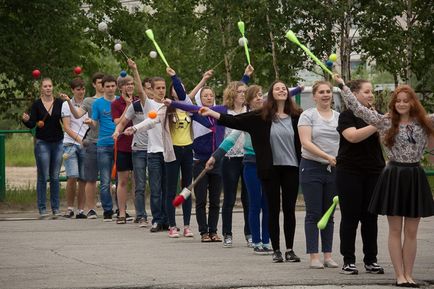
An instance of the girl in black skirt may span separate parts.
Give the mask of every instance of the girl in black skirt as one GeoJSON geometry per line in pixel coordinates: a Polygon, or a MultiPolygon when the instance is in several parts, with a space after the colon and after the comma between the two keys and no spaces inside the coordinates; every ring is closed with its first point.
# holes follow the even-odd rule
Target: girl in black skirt
{"type": "Polygon", "coordinates": [[[356,115],[377,128],[383,141],[386,154],[389,160],[388,164],[382,172],[375,188],[369,207],[369,211],[374,214],[387,215],[389,224],[389,236],[388,240],[389,252],[394,268],[396,276],[396,286],[403,287],[419,287],[413,280],[412,273],[416,254],[417,242],[416,237],[420,218],[434,215],[434,204],[432,194],[425,174],[419,163],[423,155],[429,136],[434,135],[434,115],[427,115],[413,89],[407,85],[399,86],[392,95],[388,114],[382,115],[360,104],[341,78],[335,74],[334,78],[341,88],[343,98],[347,105],[356,115]],[[401,241],[402,232],[404,232],[404,242],[401,241]]]}

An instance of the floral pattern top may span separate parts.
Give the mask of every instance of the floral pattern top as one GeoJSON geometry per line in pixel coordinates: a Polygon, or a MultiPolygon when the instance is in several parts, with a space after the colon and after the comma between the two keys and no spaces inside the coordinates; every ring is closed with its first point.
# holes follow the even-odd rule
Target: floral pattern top
{"type": "MultiPolygon", "coordinates": [[[[424,150],[428,142],[428,137],[420,124],[416,120],[412,120],[407,124],[400,124],[398,133],[395,137],[395,144],[390,148],[386,146],[383,146],[388,159],[394,161],[404,163],[412,163],[419,162],[423,156],[424,150]]],[[[358,117],[362,118],[367,123],[376,127],[382,139],[391,126],[391,120],[389,116],[380,114],[362,105],[352,93],[348,87],[344,86],[342,90],[342,95],[346,104],[354,113],[358,117]]],[[[434,125],[434,114],[428,115],[434,125]]]]}

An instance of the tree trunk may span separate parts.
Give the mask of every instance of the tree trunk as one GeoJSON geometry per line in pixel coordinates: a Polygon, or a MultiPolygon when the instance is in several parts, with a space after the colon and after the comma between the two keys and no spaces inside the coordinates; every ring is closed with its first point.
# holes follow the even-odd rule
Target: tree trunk
{"type": "Polygon", "coordinates": [[[341,47],[340,53],[341,63],[341,75],[344,80],[347,81],[351,80],[351,45],[350,32],[352,19],[351,10],[352,0],[347,0],[347,10],[341,22],[341,37],[340,41],[341,47]]]}
{"type": "Polygon", "coordinates": [[[266,15],[266,19],[269,30],[269,37],[270,37],[272,53],[273,65],[275,73],[275,80],[276,80],[280,79],[279,66],[278,68],[277,61],[277,57],[275,47],[275,42],[274,37],[272,31],[270,19],[268,13],[266,15]]]}
{"type": "Polygon", "coordinates": [[[410,35],[412,35],[412,20],[413,16],[412,9],[412,0],[408,0],[407,3],[406,19],[407,29],[407,42],[406,47],[407,45],[406,69],[405,73],[406,77],[405,81],[408,85],[412,76],[411,66],[412,62],[413,54],[413,50],[412,52],[413,46],[412,39],[410,35]]]}
{"type": "Polygon", "coordinates": [[[226,35],[229,35],[230,28],[227,20],[226,22],[223,18],[221,23],[222,39],[222,47],[224,50],[224,62],[225,64],[226,80],[228,84],[231,80],[231,70],[232,66],[230,60],[230,53],[228,53],[229,41],[226,35]]]}

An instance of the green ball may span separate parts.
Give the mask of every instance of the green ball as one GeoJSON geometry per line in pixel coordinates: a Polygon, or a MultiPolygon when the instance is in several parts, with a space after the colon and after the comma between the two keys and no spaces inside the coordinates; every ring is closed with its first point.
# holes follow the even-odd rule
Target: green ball
{"type": "Polygon", "coordinates": [[[333,55],[332,53],[329,57],[329,60],[333,62],[336,62],[337,58],[337,55],[333,53],[333,55]]]}

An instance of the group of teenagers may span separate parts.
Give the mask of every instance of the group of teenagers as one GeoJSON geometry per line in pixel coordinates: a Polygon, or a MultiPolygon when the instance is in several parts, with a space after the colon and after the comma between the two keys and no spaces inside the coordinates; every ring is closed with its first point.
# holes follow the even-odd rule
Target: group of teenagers
{"type": "Polygon", "coordinates": [[[387,112],[377,112],[373,106],[373,87],[368,80],[355,80],[346,84],[338,75],[334,75],[347,109],[340,113],[332,109],[333,87],[329,81],[317,81],[311,90],[316,106],[302,111],[292,97],[303,90],[302,86],[291,88],[279,80],[272,83],[264,100],[262,86],[248,84],[254,68],[248,65],[240,81],[230,82],[223,92],[223,105],[217,105],[215,91],[205,84],[213,72],[208,70],[194,89],[189,94],[174,70],[168,67],[166,71],[172,80],[166,96],[166,79],[159,77],[141,80],[135,61],[127,59],[133,76],[115,77],[96,73],[92,78],[96,96],[84,98],[85,85],[81,77],[71,80],[72,98],[62,92],[59,98],[54,98],[52,81],[47,78],[41,80],[41,97],[33,103],[29,114],[23,113],[23,123],[30,128],[36,127],[35,144],[38,208],[41,216],[46,216],[46,187],[49,180],[52,214],[63,215],[59,209],[59,173],[63,158],[67,178],[66,197],[68,206],[65,217],[96,218],[96,196],[98,175],[100,182],[100,195],[104,221],[111,221],[114,215],[111,188],[113,163],[116,171],[116,223],[125,224],[129,217],[126,208],[130,179],[134,193],[135,221],[141,227],[149,226],[145,205],[146,174],[149,180],[150,206],[152,215],[151,232],[167,231],[170,238],[195,236],[190,226],[192,198],[188,198],[182,203],[183,231],[177,228],[173,201],[180,188],[189,186],[194,178],[203,175],[194,187],[195,211],[201,242],[223,242],[223,247],[232,247],[232,215],[240,179],[246,241],[256,254],[271,254],[273,262],[301,262],[293,249],[296,223],[295,210],[299,187],[303,194],[306,212],[305,223],[306,251],[310,258],[309,267],[313,269],[337,268],[338,264],[332,258],[334,221],[332,215],[324,230],[318,230],[317,223],[338,194],[342,216],[340,226],[340,250],[343,257],[342,274],[357,274],[355,251],[356,232],[360,222],[365,271],[382,275],[385,271],[377,262],[377,215],[387,215],[389,226],[388,248],[396,277],[396,287],[418,287],[413,278],[413,268],[416,255],[418,225],[421,218],[434,215],[434,203],[430,187],[420,162],[429,138],[434,134],[434,115],[427,115],[414,90],[408,85],[399,86],[392,94],[387,112]],[[222,238],[217,233],[222,187],[223,191],[222,218],[222,238]],[[280,214],[283,210],[284,255],[280,247],[280,214]],[[76,196],[78,210],[73,209],[76,196]],[[319,254],[319,238],[323,257],[319,254]],[[384,162],[383,153],[389,161],[384,162]]]}

